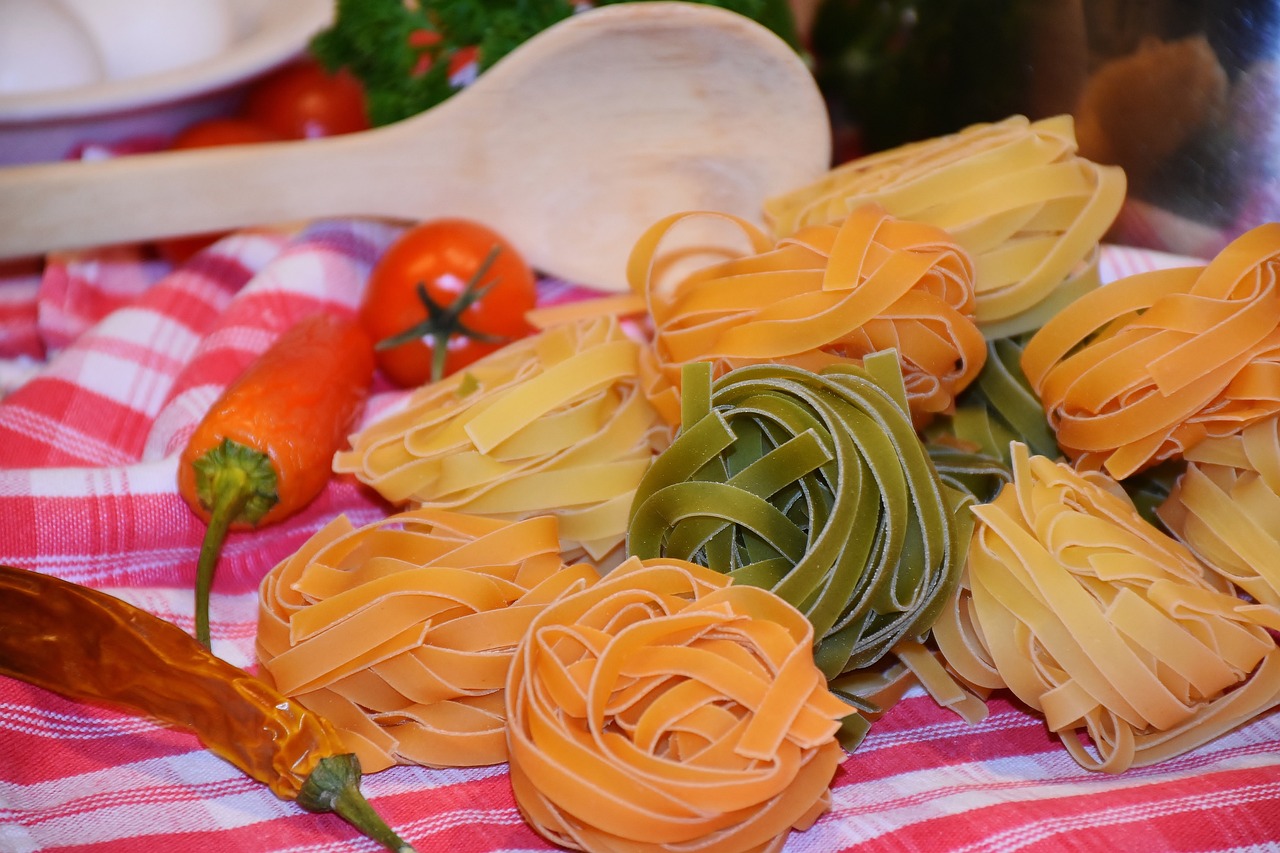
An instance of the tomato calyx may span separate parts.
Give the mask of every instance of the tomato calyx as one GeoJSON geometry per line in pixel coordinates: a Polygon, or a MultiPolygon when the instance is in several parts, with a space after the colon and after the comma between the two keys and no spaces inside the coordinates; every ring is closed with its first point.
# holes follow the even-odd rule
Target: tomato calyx
{"type": "Polygon", "coordinates": [[[375,344],[375,350],[384,350],[430,338],[432,346],[431,382],[437,382],[443,377],[450,341],[456,337],[464,337],[477,342],[491,344],[503,344],[511,341],[511,337],[491,334],[471,327],[461,318],[466,310],[482,299],[500,282],[499,278],[480,284],[501,251],[501,246],[495,244],[486,255],[455,300],[445,306],[430,294],[424,282],[419,281],[416,286],[416,293],[427,314],[425,319],[396,334],[386,337],[375,344]]]}

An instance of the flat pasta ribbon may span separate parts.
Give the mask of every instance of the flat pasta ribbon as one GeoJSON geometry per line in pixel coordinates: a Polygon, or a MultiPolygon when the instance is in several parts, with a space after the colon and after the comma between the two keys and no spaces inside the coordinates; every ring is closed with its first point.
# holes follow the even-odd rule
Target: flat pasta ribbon
{"type": "Polygon", "coordinates": [[[711,361],[717,375],[748,364],[781,363],[816,371],[833,364],[856,363],[873,352],[894,348],[899,354],[912,412],[921,422],[950,409],[956,394],[975,378],[986,357],[984,340],[973,321],[973,269],[967,254],[944,232],[932,226],[894,219],[876,205],[865,205],[844,216],[839,223],[807,227],[775,243],[747,221],[727,214],[701,211],[674,214],[655,223],[638,240],[629,259],[628,274],[633,291],[644,296],[653,327],[651,397],[669,421],[676,423],[681,366],[694,361],[711,361]],[[722,219],[740,228],[753,250],[742,256],[703,266],[672,284],[662,279],[664,237],[687,221],[709,217],[722,219]]]}
{"type": "Polygon", "coordinates": [[[1188,549],[1142,518],[1117,483],[1099,472],[1078,472],[1066,464],[1028,454],[1024,445],[1013,446],[1014,481],[991,503],[973,507],[977,520],[964,581],[933,633],[944,659],[961,679],[984,690],[1006,688],[1041,714],[1075,760],[1086,769],[1113,772],[1163,761],[1198,747],[1280,703],[1280,654],[1267,628],[1280,624],[1280,611],[1251,607],[1226,580],[1198,561],[1188,549]],[[1083,730],[1092,742],[1092,752],[1077,735],[1083,730]]]}
{"type": "Polygon", "coordinates": [[[1251,229],[1227,246],[1208,264],[1141,273],[1123,278],[1077,300],[1047,322],[1027,343],[1021,362],[1025,374],[1037,392],[1063,451],[1082,468],[1102,468],[1119,480],[1164,460],[1180,458],[1206,437],[1231,435],[1280,411],[1280,222],[1251,229]]]}
{"type": "Polygon", "coordinates": [[[399,513],[357,529],[340,515],[265,576],[260,588],[257,651],[262,676],[282,692],[331,720],[367,773],[398,764],[465,766],[497,764],[506,760],[504,684],[515,648],[535,616],[552,601],[590,586],[599,576],[589,564],[563,565],[555,519],[550,516],[511,522],[424,508],[399,513]]]}
{"type": "Polygon", "coordinates": [[[988,503],[1011,480],[1009,448],[1012,441],[1024,442],[1036,454],[1058,456],[1055,437],[1047,422],[1040,402],[1022,374],[1019,362],[1023,347],[1015,337],[988,341],[988,358],[976,381],[960,395],[954,412],[929,424],[923,432],[928,450],[944,483],[970,493],[980,503],[988,503]]]}
{"type": "MultiPolygon", "coordinates": [[[[732,577],[738,582],[770,589],[804,613],[816,629],[818,666],[830,680],[877,664],[899,640],[924,638],[958,578],[971,524],[960,508],[969,498],[943,486],[908,418],[897,361],[891,352],[869,357],[866,367],[839,365],[817,374],[789,365],[761,365],[739,368],[710,384],[710,365],[698,363],[686,368],[682,430],[641,481],[632,510],[626,549],[629,556],[691,560],[732,577]]],[[[840,693],[870,715],[884,709],[869,696],[881,686],[849,678],[840,693]]],[[[866,731],[859,717],[846,720],[845,745],[855,744],[866,731]]]]}
{"type": "Polygon", "coordinates": [[[765,211],[775,235],[788,236],[807,226],[837,222],[862,205],[874,202],[898,218],[931,224],[946,230],[974,259],[977,323],[989,339],[1012,336],[1037,328],[1064,305],[1099,285],[1098,269],[1099,243],[1119,212],[1126,192],[1123,170],[1099,165],[1078,156],[1072,116],[1064,115],[1033,122],[1016,115],[996,123],[975,124],[955,134],[914,142],[840,164],[818,181],[766,200],[765,211]]]}
{"type": "Polygon", "coordinates": [[[459,372],[413,391],[403,407],[371,424],[352,438],[352,448],[335,455],[334,471],[351,473],[394,503],[435,507],[511,520],[551,514],[559,519],[563,550],[568,554],[584,552],[597,562],[621,545],[633,492],[655,453],[669,442],[669,430],[645,397],[637,369],[641,345],[626,335],[614,317],[598,316],[556,326],[510,344],[459,372]]]}
{"type": "Polygon", "coordinates": [[[1158,511],[1159,517],[1196,555],[1249,594],[1256,602],[1280,610],[1280,416],[1273,416],[1227,438],[1209,438],[1187,453],[1187,467],[1158,511]]]}
{"type": "Polygon", "coordinates": [[[597,584],[549,605],[533,621],[515,656],[507,682],[509,770],[516,801],[527,822],[542,836],[563,847],[587,851],[715,853],[780,850],[792,829],[805,830],[829,807],[829,785],[844,754],[834,738],[840,718],[852,710],[829,692],[812,658],[812,627],[800,613],[767,590],[735,585],[718,573],[685,561],[629,558],[597,584]]]}

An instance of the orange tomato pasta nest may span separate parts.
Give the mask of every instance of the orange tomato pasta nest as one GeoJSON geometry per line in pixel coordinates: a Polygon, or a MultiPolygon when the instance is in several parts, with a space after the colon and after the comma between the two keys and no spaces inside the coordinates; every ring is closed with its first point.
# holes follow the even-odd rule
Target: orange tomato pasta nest
{"type": "Polygon", "coordinates": [[[260,588],[257,651],[262,676],[282,692],[335,723],[345,747],[357,755],[366,773],[398,764],[460,766],[495,764],[506,760],[504,685],[514,650],[535,615],[554,600],[591,585],[599,576],[589,564],[565,565],[561,559],[555,519],[550,516],[510,522],[419,507],[355,529],[344,515],[336,518],[265,576],[260,588]]]}
{"type": "Polygon", "coordinates": [[[1098,273],[1099,243],[1121,209],[1127,184],[1121,168],[1102,166],[1078,156],[1072,116],[1064,115],[1031,122],[1017,115],[996,123],[976,124],[957,133],[911,143],[840,164],[816,182],[766,200],[765,211],[774,233],[782,238],[810,225],[837,222],[862,205],[875,202],[895,217],[939,226],[974,258],[977,323],[989,339],[1002,338],[1033,330],[1065,305],[1100,284],[1098,273]]]}
{"type": "Polygon", "coordinates": [[[631,557],[596,584],[554,602],[535,617],[516,654],[507,679],[510,777],[520,812],[537,832],[562,847],[594,851],[679,851],[713,853],[780,850],[791,829],[806,829],[829,805],[829,786],[843,753],[834,738],[840,719],[853,710],[830,693],[812,658],[813,631],[803,615],[768,591],[731,582],[712,570],[685,561],[631,557]]]}
{"type": "Polygon", "coordinates": [[[1273,416],[1229,437],[1205,440],[1186,454],[1187,467],[1158,511],[1161,519],[1196,555],[1249,594],[1258,603],[1280,609],[1280,416],[1273,416]]]}
{"type": "Polygon", "coordinates": [[[1050,320],[1028,341],[1021,360],[1023,370],[1042,402],[1061,449],[1082,468],[1102,468],[1118,480],[1164,460],[1180,458],[1205,438],[1231,435],[1280,411],[1280,223],[1270,223],[1248,231],[1228,245],[1209,264],[1135,274],[1081,297],[1050,320]]]}
{"type": "Polygon", "coordinates": [[[955,396],[976,377],[986,359],[985,341],[974,323],[973,269],[969,257],[946,232],[928,225],[895,219],[875,204],[853,210],[838,223],[808,226],[777,242],[751,224],[728,214],[700,211],[675,214],[656,222],[637,242],[629,259],[628,276],[634,292],[643,298],[653,329],[653,343],[644,360],[649,397],[670,423],[678,423],[680,375],[684,364],[711,361],[716,377],[748,364],[786,364],[817,372],[836,363],[857,364],[870,353],[894,348],[899,354],[913,417],[921,422],[952,408],[955,396]],[[664,276],[663,238],[688,220],[717,217],[741,229],[752,250],[742,255],[705,265],[671,283],[664,276]]]}
{"type": "Polygon", "coordinates": [[[353,435],[351,450],[337,452],[332,468],[339,473],[351,473],[394,503],[433,507],[511,520],[553,513],[559,520],[563,551],[601,560],[623,542],[632,495],[655,452],[669,442],[670,432],[645,397],[637,370],[641,345],[626,334],[613,316],[598,316],[556,326],[511,343],[460,372],[415,390],[401,407],[353,435]]]}
{"type": "Polygon", "coordinates": [[[1251,604],[1227,581],[1180,544],[1143,519],[1115,482],[1099,472],[1082,472],[1013,445],[1014,479],[992,503],[973,507],[977,521],[963,585],[933,629],[942,657],[957,675],[980,692],[1006,688],[1041,714],[1077,762],[1088,769],[1116,772],[1169,759],[1200,746],[1280,703],[1280,654],[1269,631],[1280,630],[1280,609],[1251,604]],[[1087,731],[1093,751],[1077,736],[1087,731]]]}

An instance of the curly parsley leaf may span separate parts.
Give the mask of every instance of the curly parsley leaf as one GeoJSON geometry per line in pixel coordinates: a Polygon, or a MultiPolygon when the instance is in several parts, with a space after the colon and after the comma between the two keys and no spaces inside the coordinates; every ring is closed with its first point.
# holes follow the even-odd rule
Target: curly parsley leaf
{"type": "MultiPolygon", "coordinates": [[[[445,101],[463,85],[454,76],[454,63],[476,54],[477,69],[482,73],[535,34],[572,15],[578,5],[568,0],[419,0],[414,4],[399,0],[336,0],[334,24],[313,38],[309,51],[330,71],[345,67],[364,84],[372,125],[382,125],[401,120],[445,101]]],[[[728,9],[763,23],[794,47],[798,45],[788,0],[704,0],[708,4],[728,9]]],[[[596,6],[645,0],[596,0],[596,6]]]]}

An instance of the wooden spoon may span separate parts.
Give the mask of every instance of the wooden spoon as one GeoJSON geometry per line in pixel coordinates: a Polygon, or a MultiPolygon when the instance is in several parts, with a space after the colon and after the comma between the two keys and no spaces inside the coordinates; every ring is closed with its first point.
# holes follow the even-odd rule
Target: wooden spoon
{"type": "MultiPolygon", "coordinates": [[[[551,275],[608,290],[625,290],[625,259],[642,231],[663,215],[688,210],[728,211],[759,223],[764,198],[818,178],[830,165],[830,125],[822,97],[802,60],[776,35],[749,19],[716,7],[680,2],[647,2],[606,6],[570,17],[529,40],[450,100],[417,116],[371,131],[323,139],[157,153],[96,162],[61,162],[0,169],[0,258],[328,216],[372,216],[414,221],[439,216],[460,216],[482,221],[507,236],[535,268],[551,275]]],[[[710,232],[682,237],[691,247],[721,240],[710,232]]]]}

